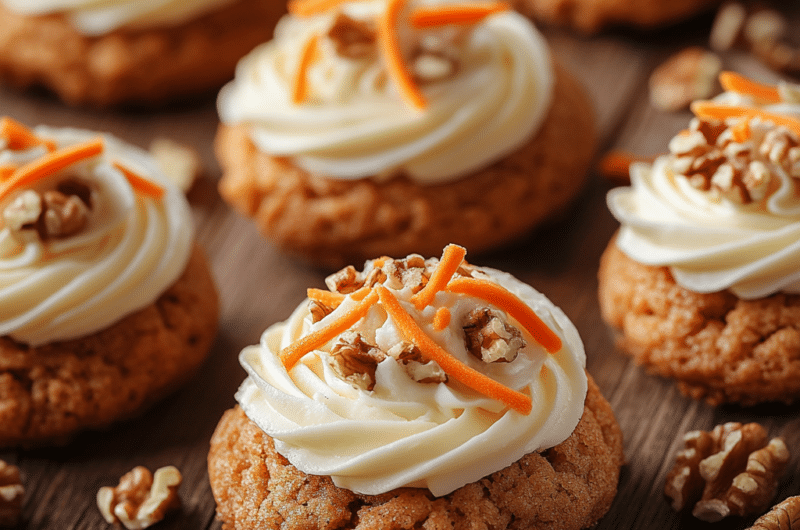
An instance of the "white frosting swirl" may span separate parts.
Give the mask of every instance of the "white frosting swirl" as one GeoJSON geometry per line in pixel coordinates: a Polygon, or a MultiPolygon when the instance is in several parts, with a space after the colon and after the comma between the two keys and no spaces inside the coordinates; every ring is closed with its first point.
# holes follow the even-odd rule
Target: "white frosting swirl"
{"type": "MultiPolygon", "coordinates": [[[[748,299],[760,298],[780,291],[800,293],[800,174],[791,175],[779,165],[771,165],[774,180],[765,199],[746,204],[739,204],[713,193],[701,191],[691,186],[687,178],[675,172],[671,164],[672,154],[657,158],[654,164],[636,164],[631,167],[632,186],[612,190],[608,195],[608,204],[612,213],[622,224],[615,244],[632,259],[644,264],[669,267],[676,282],[687,289],[701,293],[715,292],[728,289],[741,298],[748,299]]],[[[763,107],[769,112],[800,117],[800,103],[783,103],[763,107]]],[[[716,101],[730,105],[757,106],[751,98],[732,93],[724,93],[716,101]]]]}
{"type": "Polygon", "coordinates": [[[64,14],[77,30],[86,35],[93,36],[101,35],[122,27],[135,28],[178,25],[184,22],[216,9],[235,0],[0,0],[11,11],[26,15],[37,16],[51,14],[64,14]]]}
{"type": "MultiPolygon", "coordinates": [[[[239,360],[249,375],[235,396],[250,419],[275,440],[276,449],[304,473],[331,476],[335,485],[366,494],[378,494],[402,486],[425,487],[438,497],[510,465],[528,453],[555,446],[570,436],[582,415],[587,388],[584,349],[578,333],[567,317],[540,293],[505,273],[481,268],[489,278],[503,286],[527,303],[562,340],[562,349],[550,355],[523,331],[527,345],[513,362],[487,364],[467,352],[462,327],[465,316],[476,307],[487,307],[484,301],[447,292],[438,293],[432,305],[419,313],[410,302],[411,287],[393,292],[424,331],[456,358],[507,386],[532,396],[533,410],[526,416],[451,380],[447,383],[418,383],[412,380],[400,364],[390,357],[378,364],[373,391],[358,389],[338,377],[330,367],[327,354],[335,340],[306,356],[288,374],[278,357],[281,349],[332,321],[356,303],[349,297],[334,312],[313,325],[305,302],[298,307],[288,321],[274,325],[263,334],[260,345],[244,349],[239,360]],[[448,307],[452,316],[449,327],[435,332],[432,321],[436,308],[448,307]]],[[[377,303],[353,329],[384,351],[401,341],[400,332],[377,303]]]]}
{"type": "MultiPolygon", "coordinates": [[[[402,172],[419,182],[429,184],[453,180],[484,167],[521,147],[537,132],[551,105],[554,77],[547,43],[527,19],[512,11],[491,15],[472,30],[456,36],[452,27],[422,31],[403,24],[401,34],[406,52],[418,46],[440,48],[455,59],[455,74],[420,85],[429,105],[421,112],[408,107],[387,75],[384,60],[376,49],[362,58],[348,58],[338,54],[333,40],[320,37],[316,56],[307,73],[309,97],[302,105],[291,103],[291,88],[302,47],[313,35],[327,35],[337,18],[339,11],[301,19],[290,15],[283,18],[276,29],[274,40],[261,46],[240,61],[234,81],[222,89],[219,99],[219,111],[222,122],[251,124],[251,137],[258,148],[269,155],[292,157],[296,166],[337,179],[386,178],[402,172]]],[[[372,25],[385,9],[386,0],[373,0],[346,3],[340,8],[349,18],[372,25]]],[[[412,1],[413,6],[449,3],[445,0],[412,1]]]]}
{"type": "MultiPolygon", "coordinates": [[[[163,176],[153,160],[143,151],[108,135],[102,135],[105,147],[100,155],[73,165],[37,182],[32,188],[39,192],[49,189],[60,179],[73,176],[92,187],[92,206],[86,226],[76,235],[44,241],[36,236],[21,238],[0,222],[0,336],[8,336],[33,346],[84,336],[105,328],[127,315],[151,303],[184,272],[192,248],[193,230],[189,207],[182,193],[163,176]],[[115,160],[166,188],[161,199],[145,197],[136,192],[120,171],[111,165],[115,160]]],[[[90,131],[39,127],[34,130],[40,137],[53,140],[61,147],[88,141],[101,135],[90,131]]],[[[45,152],[44,146],[16,152],[0,147],[0,165],[18,165],[39,157],[45,152]]],[[[0,213],[18,195],[13,194],[0,202],[0,213]]]]}

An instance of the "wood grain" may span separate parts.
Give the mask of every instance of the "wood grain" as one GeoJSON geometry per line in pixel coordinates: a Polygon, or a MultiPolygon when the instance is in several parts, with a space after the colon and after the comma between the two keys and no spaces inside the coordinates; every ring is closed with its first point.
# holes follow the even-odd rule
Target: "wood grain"
{"type": "MultiPolygon", "coordinates": [[[[208,440],[223,411],[234,404],[233,394],[245,375],[237,361],[238,351],[257,340],[268,325],[285,318],[304,297],[306,287],[322,287],[326,272],[283,256],[260,237],[253,226],[222,203],[214,187],[220,173],[213,156],[212,143],[217,120],[213,101],[160,112],[99,112],[70,109],[43,94],[20,94],[0,87],[0,111],[28,124],[42,123],[106,130],[145,148],[154,136],[167,136],[198,148],[209,171],[190,193],[199,242],[206,248],[223,299],[220,332],[207,363],[190,383],[139,418],[115,426],[106,431],[81,434],[65,447],[31,450],[0,451],[0,458],[22,468],[26,490],[22,529],[108,529],[95,505],[95,494],[100,486],[115,485],[121,475],[138,464],[152,469],[169,464],[179,467],[184,477],[182,511],[155,527],[161,529],[220,529],[205,469],[208,440]]],[[[625,435],[626,460],[615,503],[597,528],[664,529],[709,527],[688,517],[675,514],[663,498],[663,483],[686,430],[709,429],[723,421],[759,421],[774,435],[784,436],[791,451],[800,446],[800,415],[798,406],[766,405],[754,408],[714,407],[682,397],[669,381],[650,376],[614,348],[614,336],[601,320],[596,299],[598,258],[617,226],[604,204],[609,185],[594,173],[588,187],[565,215],[511,246],[483,256],[469,256],[471,262],[507,270],[542,291],[566,312],[582,333],[588,356],[588,368],[614,408],[625,435]]],[[[615,32],[588,39],[555,29],[545,31],[557,58],[582,79],[595,104],[602,151],[617,148],[648,156],[664,151],[668,139],[688,122],[689,112],[668,114],[654,110],[647,101],[647,75],[662,59],[688,44],[705,42],[711,18],[702,18],[674,28],[648,34],[615,32]]],[[[724,56],[727,66],[770,81],[777,78],[749,55],[734,53],[724,56]]],[[[778,500],[800,493],[800,451],[795,451],[778,493],[778,500]]],[[[718,527],[745,528],[756,518],[727,521],[718,527]]],[[[794,13],[795,28],[800,28],[797,5],[786,4],[794,13]]]]}

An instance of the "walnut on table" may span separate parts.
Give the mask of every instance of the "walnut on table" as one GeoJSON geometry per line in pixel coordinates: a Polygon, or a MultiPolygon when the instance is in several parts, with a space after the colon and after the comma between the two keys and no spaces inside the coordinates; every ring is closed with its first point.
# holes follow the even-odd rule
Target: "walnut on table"
{"type": "Polygon", "coordinates": [[[771,511],[760,517],[748,530],[795,530],[800,529],[800,496],[794,496],[786,499],[773,507],[771,511]]]}
{"type": "Polygon", "coordinates": [[[676,464],[667,477],[664,494],[671,499],[673,507],[678,511],[693,505],[693,515],[699,519],[710,522],[716,522],[730,515],[744,516],[758,513],[768,507],[777,490],[778,479],[788,465],[789,451],[781,438],[774,438],[767,443],[767,434],[763,427],[755,423],[745,424],[731,422],[715,427],[712,432],[695,431],[685,434],[685,449],[678,454],[676,464]]]}
{"type": "Polygon", "coordinates": [[[21,513],[24,494],[24,489],[21,483],[20,471],[17,467],[0,460],[0,527],[14,526],[18,523],[21,513]]]}
{"type": "Polygon", "coordinates": [[[183,480],[179,470],[173,466],[161,467],[153,474],[144,466],[138,466],[121,477],[119,484],[115,487],[102,487],[97,494],[97,504],[105,520],[109,523],[120,523],[130,530],[142,530],[162,520],[168,512],[179,508],[181,503],[177,490],[183,480]]]}

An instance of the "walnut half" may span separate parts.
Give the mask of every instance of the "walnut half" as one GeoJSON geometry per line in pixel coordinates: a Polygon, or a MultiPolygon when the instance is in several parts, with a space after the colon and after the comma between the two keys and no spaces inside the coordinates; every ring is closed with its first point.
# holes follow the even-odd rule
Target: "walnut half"
{"type": "Polygon", "coordinates": [[[119,484],[115,487],[102,487],[97,494],[97,504],[103,516],[108,523],[121,523],[129,530],[142,530],[162,520],[168,511],[179,508],[181,503],[177,491],[182,481],[180,471],[172,465],[158,469],[154,475],[145,467],[138,466],[121,477],[119,484]]]}
{"type": "Polygon", "coordinates": [[[664,494],[672,500],[673,506],[677,511],[694,504],[693,515],[699,519],[709,522],[716,522],[730,515],[746,516],[765,510],[776,493],[778,480],[788,464],[789,452],[782,439],[774,438],[767,443],[767,434],[763,427],[755,423],[743,424],[730,422],[716,427],[711,432],[693,431],[684,436],[685,449],[678,454],[675,467],[668,474],[664,494]]]}
{"type": "Polygon", "coordinates": [[[520,330],[504,321],[500,314],[487,308],[480,308],[472,311],[468,314],[463,324],[466,347],[470,353],[488,363],[497,362],[510,362],[514,360],[520,350],[526,346],[520,330]]]}
{"type": "Polygon", "coordinates": [[[0,527],[15,526],[18,522],[21,514],[24,489],[21,483],[20,472],[17,467],[0,460],[0,527]]]}

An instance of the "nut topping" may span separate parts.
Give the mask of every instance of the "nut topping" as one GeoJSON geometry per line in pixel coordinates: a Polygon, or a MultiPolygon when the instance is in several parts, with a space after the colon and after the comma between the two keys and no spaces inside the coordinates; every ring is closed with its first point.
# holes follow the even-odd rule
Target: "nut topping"
{"type": "Polygon", "coordinates": [[[671,499],[673,506],[677,511],[694,504],[693,515],[703,521],[716,522],[730,515],[744,516],[758,513],[766,508],[776,492],[778,479],[788,464],[789,454],[785,444],[779,437],[767,442],[766,431],[758,424],[727,423],[716,427],[711,433],[699,431],[691,432],[684,437],[685,449],[678,454],[675,467],[668,474],[664,494],[671,499]]]}
{"type": "Polygon", "coordinates": [[[386,358],[386,354],[378,348],[366,342],[358,332],[347,332],[341,336],[330,352],[332,362],[331,366],[341,378],[363,389],[372,390],[375,384],[375,373],[378,363],[386,358]]]}
{"type": "Polygon", "coordinates": [[[758,519],[749,530],[792,530],[800,528],[800,496],[794,496],[786,499],[773,507],[771,511],[765,514],[758,519]]]}
{"type": "Polygon", "coordinates": [[[699,99],[704,99],[712,95],[715,87],[715,81],[722,67],[722,63],[718,56],[699,47],[689,47],[670,58],[654,70],[649,80],[650,100],[655,107],[667,111],[675,111],[685,108],[693,101],[699,99]]]}
{"type": "Polygon", "coordinates": [[[20,194],[7,206],[3,212],[4,223],[13,231],[19,231],[25,229],[33,229],[42,212],[42,201],[40,195],[32,190],[25,190],[20,194]]]}
{"type": "Polygon", "coordinates": [[[328,33],[328,37],[334,42],[337,54],[343,57],[354,59],[364,58],[375,52],[376,33],[375,29],[365,22],[351,18],[343,13],[339,13],[334,23],[328,33]]]}
{"type": "Polygon", "coordinates": [[[445,383],[449,380],[443,369],[434,361],[425,362],[419,349],[412,343],[406,341],[402,341],[394,346],[386,353],[398,361],[402,363],[410,377],[416,381],[422,383],[445,383]]]}
{"type": "Polygon", "coordinates": [[[510,362],[515,359],[520,349],[524,348],[526,344],[519,329],[504,322],[499,313],[486,308],[476,309],[469,313],[463,326],[466,346],[470,353],[488,363],[497,362],[510,362]]]}
{"type": "Polygon", "coordinates": [[[59,183],[55,189],[46,191],[42,194],[30,189],[22,191],[3,211],[3,220],[12,232],[36,231],[41,240],[68,237],[81,231],[87,223],[91,205],[91,191],[89,187],[77,181],[69,179],[59,183]]]}
{"type": "Polygon", "coordinates": [[[14,526],[18,523],[21,512],[24,493],[24,489],[21,483],[20,472],[17,467],[0,460],[0,527],[9,526],[14,526]]]}
{"type": "Polygon", "coordinates": [[[115,487],[101,487],[97,494],[97,504],[103,516],[108,523],[121,523],[129,530],[146,528],[162,520],[167,512],[180,507],[180,499],[176,492],[183,479],[177,468],[169,466],[158,469],[153,476],[146,467],[138,466],[121,477],[119,484],[115,487]]]}
{"type": "Polygon", "coordinates": [[[40,234],[43,239],[52,238],[66,237],[77,233],[85,227],[89,210],[85,203],[78,197],[74,195],[67,196],[55,189],[44,193],[42,199],[44,210],[43,220],[44,232],[42,233],[40,227],[40,234]]]}

